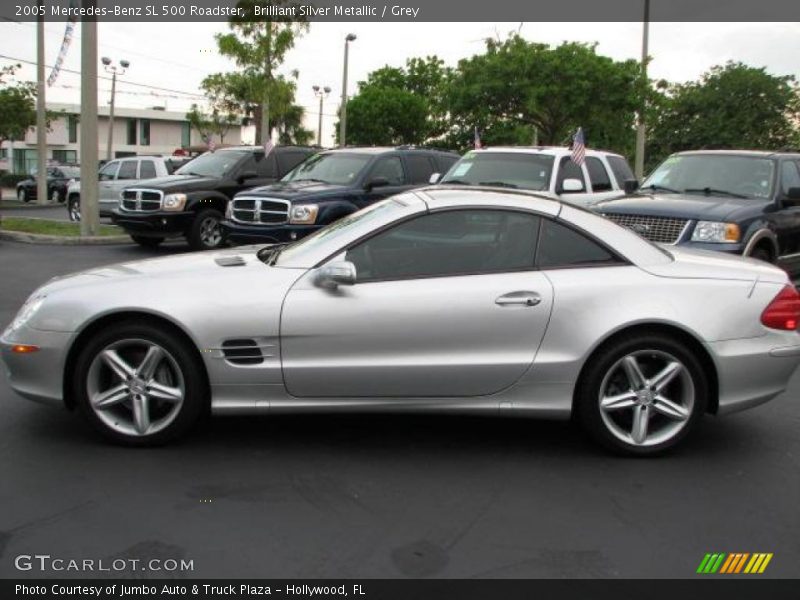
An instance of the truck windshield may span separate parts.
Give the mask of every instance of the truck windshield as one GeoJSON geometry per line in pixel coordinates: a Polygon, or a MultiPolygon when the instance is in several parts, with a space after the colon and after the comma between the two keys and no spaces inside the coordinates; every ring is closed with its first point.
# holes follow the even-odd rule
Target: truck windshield
{"type": "Polygon", "coordinates": [[[728,154],[690,154],[670,156],[645,180],[641,187],[643,191],[668,189],[677,192],[702,195],[718,195],[747,198],[771,198],[774,178],[774,163],[771,159],[755,156],[728,154]]]}
{"type": "Polygon", "coordinates": [[[209,177],[222,177],[235,167],[248,152],[246,151],[239,151],[225,150],[227,151],[209,152],[195,158],[185,165],[175,171],[175,174],[182,175],[191,175],[209,177]]]}
{"type": "Polygon", "coordinates": [[[337,152],[335,153],[322,153],[311,156],[286,175],[280,181],[285,182],[311,180],[330,184],[347,185],[353,183],[370,160],[370,155],[366,154],[337,152]]]}
{"type": "Polygon", "coordinates": [[[530,190],[541,191],[548,190],[555,157],[546,155],[510,152],[469,152],[454,164],[441,180],[441,184],[479,185],[513,187],[530,190]]]}

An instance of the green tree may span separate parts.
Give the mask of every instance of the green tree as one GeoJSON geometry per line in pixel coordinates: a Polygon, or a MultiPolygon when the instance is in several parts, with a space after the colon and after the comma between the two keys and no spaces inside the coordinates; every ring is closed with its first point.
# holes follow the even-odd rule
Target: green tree
{"type": "Polygon", "coordinates": [[[555,47],[527,41],[514,33],[506,40],[486,39],[486,53],[461,60],[450,82],[447,102],[452,120],[449,140],[462,147],[471,143],[474,127],[480,128],[484,143],[531,143],[535,137],[540,144],[561,145],[569,143],[571,135],[579,126],[584,128],[589,147],[612,149],[631,155],[634,142],[633,128],[636,111],[645,88],[638,62],[634,60],[618,61],[597,54],[595,44],[565,43],[555,47]]]}
{"type": "Polygon", "coordinates": [[[270,103],[276,91],[276,71],[283,63],[287,52],[294,47],[296,38],[308,30],[308,23],[289,17],[273,17],[267,18],[254,16],[256,7],[277,6],[287,4],[287,0],[241,0],[235,5],[242,11],[242,16],[231,17],[229,21],[230,33],[215,35],[220,53],[233,59],[241,71],[239,80],[234,82],[246,96],[258,99],[256,141],[259,144],[271,134],[270,113],[270,103]]]}
{"type": "Polygon", "coordinates": [[[664,81],[658,83],[657,87],[664,92],[650,117],[650,129],[648,145],[649,165],[653,166],[672,152],[691,149],[715,148],[762,149],[774,150],[797,144],[800,113],[800,98],[794,77],[769,75],[764,68],[751,67],[735,61],[713,67],[697,81],[680,84],[670,84],[664,81]]]}
{"type": "Polygon", "coordinates": [[[198,131],[204,139],[211,140],[215,135],[218,139],[220,144],[224,143],[225,136],[234,125],[241,125],[241,118],[234,113],[221,113],[217,108],[213,108],[208,112],[202,110],[195,104],[193,104],[190,111],[186,115],[186,117],[192,127],[198,131]]]}
{"type": "Polygon", "coordinates": [[[36,124],[35,87],[31,82],[10,82],[20,65],[12,65],[0,69],[0,144],[9,140],[17,140],[23,138],[26,132],[36,124]]]}

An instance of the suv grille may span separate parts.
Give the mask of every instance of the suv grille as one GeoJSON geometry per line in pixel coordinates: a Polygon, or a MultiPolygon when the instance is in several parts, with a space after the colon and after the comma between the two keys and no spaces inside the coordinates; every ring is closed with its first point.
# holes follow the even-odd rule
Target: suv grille
{"type": "Polygon", "coordinates": [[[232,200],[231,216],[234,221],[244,223],[268,224],[272,225],[277,224],[283,224],[287,222],[290,204],[289,201],[279,199],[243,197],[232,200]]]}
{"type": "Polygon", "coordinates": [[[649,216],[641,215],[613,214],[604,214],[605,217],[621,225],[630,229],[649,240],[653,242],[672,244],[677,242],[687,225],[688,219],[649,216]]]}
{"type": "Polygon", "coordinates": [[[161,208],[162,192],[155,190],[133,189],[127,189],[122,192],[122,206],[125,210],[143,212],[152,211],[156,211],[161,208]]]}

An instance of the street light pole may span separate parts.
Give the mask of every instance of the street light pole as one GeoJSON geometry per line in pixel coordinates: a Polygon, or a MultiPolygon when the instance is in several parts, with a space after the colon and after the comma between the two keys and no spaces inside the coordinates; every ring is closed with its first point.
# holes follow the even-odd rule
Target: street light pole
{"type": "MultiPolygon", "coordinates": [[[[645,150],[646,138],[646,125],[645,121],[646,97],[642,96],[640,104],[639,113],[637,121],[635,161],[635,176],[640,182],[644,175],[645,150]]],[[[642,45],[641,71],[643,82],[647,86],[647,71],[649,32],[649,20],[650,0],[644,0],[643,32],[642,45]]]]}
{"type": "Polygon", "coordinates": [[[47,129],[46,118],[45,75],[45,42],[44,17],[39,17],[37,23],[37,104],[36,108],[37,114],[36,122],[37,142],[37,204],[44,204],[48,203],[47,176],[47,150],[46,139],[47,129]]]}
{"type": "Polygon", "coordinates": [[[323,100],[331,93],[331,88],[327,86],[320,88],[320,86],[316,85],[312,86],[315,96],[319,97],[319,107],[318,128],[317,145],[321,147],[322,145],[322,133],[323,111],[323,100]]]}
{"type": "Polygon", "coordinates": [[[339,143],[342,148],[346,145],[346,114],[347,92],[348,62],[349,42],[354,41],[357,39],[355,34],[350,33],[345,38],[343,76],[342,93],[340,113],[340,136],[339,143]]]}
{"type": "Polygon", "coordinates": [[[123,60],[119,61],[119,66],[113,65],[111,59],[103,56],[102,61],[105,71],[112,74],[112,82],[110,102],[109,120],[107,140],[107,145],[106,160],[112,160],[114,118],[116,80],[118,74],[122,75],[130,65],[129,61],[123,60]]]}
{"type": "MultiPolygon", "coordinates": [[[[97,117],[97,20],[84,20],[81,24],[81,107],[80,129],[81,219],[81,236],[93,236],[98,234],[99,227],[98,204],[98,152],[97,117]]],[[[90,0],[84,6],[95,6],[95,2],[90,0]]]]}

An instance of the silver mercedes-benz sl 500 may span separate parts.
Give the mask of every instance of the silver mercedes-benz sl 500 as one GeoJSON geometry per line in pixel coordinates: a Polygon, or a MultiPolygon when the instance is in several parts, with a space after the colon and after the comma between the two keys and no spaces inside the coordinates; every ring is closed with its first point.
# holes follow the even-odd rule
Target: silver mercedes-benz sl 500
{"type": "Polygon", "coordinates": [[[11,386],[24,397],[80,410],[99,431],[115,441],[131,445],[158,445],[185,433],[204,413],[239,414],[317,411],[434,411],[567,418],[574,415],[596,439],[612,448],[636,454],[652,454],[677,445],[705,413],[722,415],[760,404],[783,392],[800,359],[800,297],[782,270],[754,260],[654,245],[605,218],[552,199],[514,191],[437,186],[400,195],[372,205],[292,245],[238,248],[107,266],[52,280],[34,292],[3,335],[0,343],[11,386]]]}

